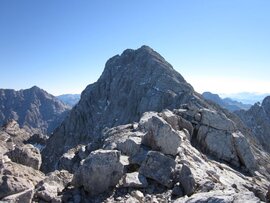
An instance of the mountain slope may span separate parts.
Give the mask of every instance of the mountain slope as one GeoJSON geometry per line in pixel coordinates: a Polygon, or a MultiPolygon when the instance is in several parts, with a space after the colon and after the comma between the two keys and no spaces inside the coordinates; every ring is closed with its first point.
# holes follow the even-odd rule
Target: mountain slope
{"type": "Polygon", "coordinates": [[[204,98],[213,102],[214,102],[224,108],[232,112],[238,110],[245,109],[243,110],[247,110],[252,106],[248,104],[244,104],[240,102],[236,101],[233,100],[229,98],[225,98],[225,99],[220,98],[218,94],[214,94],[210,92],[204,92],[202,95],[204,98]]]}
{"type": "Polygon", "coordinates": [[[143,46],[136,50],[127,49],[121,55],[117,55],[108,60],[101,76],[97,82],[86,87],[86,89],[82,92],[81,99],[78,104],[72,110],[70,114],[49,140],[49,143],[43,152],[45,162],[44,167],[50,170],[57,162],[60,156],[71,148],[79,144],[93,143],[98,142],[103,129],[136,121],[138,121],[141,115],[147,111],[160,111],[165,108],[172,109],[176,108],[191,101],[194,106],[206,106],[208,105],[193,89],[178,72],[176,72],[170,64],[165,59],[152,49],[146,46],[143,46]],[[66,146],[61,149],[57,146],[66,146]]]}
{"type": "Polygon", "coordinates": [[[248,127],[252,130],[253,134],[255,137],[268,152],[270,152],[270,96],[267,96],[263,101],[261,105],[258,103],[254,104],[248,111],[240,110],[242,111],[237,111],[236,113],[248,127]]]}
{"type": "Polygon", "coordinates": [[[50,134],[63,120],[67,114],[70,109],[67,105],[64,104],[56,98],[45,91],[35,86],[29,89],[21,90],[17,91],[9,89],[0,89],[0,125],[4,124],[8,121],[12,119],[16,120],[22,128],[23,127],[28,128],[31,132],[39,133],[50,134]]]}

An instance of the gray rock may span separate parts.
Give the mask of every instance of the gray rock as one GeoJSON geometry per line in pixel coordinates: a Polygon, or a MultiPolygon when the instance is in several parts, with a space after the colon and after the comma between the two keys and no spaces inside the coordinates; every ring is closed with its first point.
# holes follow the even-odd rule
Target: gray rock
{"type": "Polygon", "coordinates": [[[183,187],[185,194],[189,196],[193,194],[196,188],[194,187],[196,187],[196,183],[192,173],[189,167],[185,165],[183,165],[181,169],[180,176],[180,182],[182,187],[183,187]]]}
{"type": "Polygon", "coordinates": [[[184,129],[188,130],[189,134],[192,135],[194,130],[192,125],[191,122],[190,122],[183,118],[179,116],[178,116],[171,111],[167,109],[161,112],[160,115],[165,121],[169,123],[174,130],[179,130],[179,131],[184,129]]]}
{"type": "Polygon", "coordinates": [[[243,135],[243,134],[239,132],[237,133],[233,133],[234,145],[236,149],[236,151],[241,163],[251,172],[256,170],[257,166],[257,164],[254,156],[252,152],[249,144],[246,139],[243,135]]]}
{"type": "Polygon", "coordinates": [[[17,121],[20,126],[25,126],[35,133],[48,134],[52,133],[55,128],[60,125],[63,120],[66,116],[70,108],[55,97],[49,94],[45,91],[35,86],[29,89],[21,90],[17,91],[9,89],[0,89],[0,127],[8,121],[8,120],[13,119],[17,121]]]}
{"type": "Polygon", "coordinates": [[[22,202],[25,203],[30,203],[32,202],[33,194],[34,194],[33,189],[28,189],[30,190],[21,191],[23,192],[18,193],[5,197],[2,199],[1,198],[1,202],[18,203],[22,202]]]}
{"type": "Polygon", "coordinates": [[[120,162],[120,152],[116,150],[98,150],[90,153],[89,157],[83,161],[83,165],[79,167],[79,168],[74,175],[72,183],[77,187],[84,186],[84,189],[89,192],[90,195],[95,195],[103,192],[107,190],[111,186],[115,186],[123,175],[123,171],[124,167],[120,162]]]}
{"type": "Polygon", "coordinates": [[[227,118],[225,114],[211,110],[207,109],[201,109],[200,112],[202,116],[201,120],[201,124],[212,127],[213,128],[218,130],[222,130],[232,132],[235,130],[235,126],[233,122],[228,118],[227,118]]]}
{"type": "Polygon", "coordinates": [[[9,175],[1,175],[0,178],[0,199],[1,199],[8,196],[23,192],[24,191],[31,189],[32,191],[34,188],[34,186],[30,181],[20,177],[17,177],[9,175]]]}
{"type": "Polygon", "coordinates": [[[172,177],[176,164],[174,160],[173,159],[166,156],[159,152],[152,151],[148,152],[148,153],[146,158],[142,164],[138,172],[149,178],[153,179],[159,183],[167,187],[172,187],[172,177]]]}
{"type": "Polygon", "coordinates": [[[138,121],[142,114],[147,111],[155,111],[159,112],[166,108],[173,109],[193,99],[198,105],[203,103],[201,98],[194,95],[194,90],[179,73],[175,71],[169,63],[161,56],[157,52],[146,46],[144,46],[136,50],[129,49],[125,51],[120,55],[115,56],[108,60],[103,73],[97,82],[87,87],[82,93],[80,102],[74,107],[69,115],[58,129],[54,133],[42,154],[44,162],[43,167],[47,171],[52,170],[59,159],[65,152],[79,144],[86,144],[100,138],[102,130],[106,127],[110,128],[116,126],[138,121]]]}
{"type": "Polygon", "coordinates": [[[267,152],[270,152],[270,138],[269,134],[270,130],[270,95],[263,100],[263,101],[261,105],[259,103],[255,103],[250,109],[246,111],[244,110],[237,111],[235,112],[241,119],[250,130],[252,131],[254,139],[256,139],[263,147],[267,152]]]}
{"type": "Polygon", "coordinates": [[[41,160],[41,156],[40,152],[37,148],[30,144],[28,144],[21,147],[17,147],[13,150],[7,153],[8,157],[14,162],[22,164],[33,168],[37,170],[39,170],[42,161],[41,160]]]}
{"type": "Polygon", "coordinates": [[[218,159],[226,161],[233,164],[233,165],[238,166],[240,165],[236,150],[234,146],[234,142],[232,134],[226,131],[223,131],[211,128],[205,126],[201,126],[198,131],[197,135],[197,139],[198,141],[201,145],[203,150],[218,158],[218,159]]]}
{"type": "Polygon", "coordinates": [[[164,153],[164,154],[175,155],[179,152],[181,141],[180,131],[175,131],[164,119],[160,117],[155,113],[150,113],[146,112],[140,120],[139,125],[140,128],[146,133],[143,138],[142,143],[150,147],[154,150],[160,151],[164,153]]]}
{"type": "Polygon", "coordinates": [[[123,187],[127,187],[140,188],[144,188],[148,186],[148,183],[145,177],[137,172],[132,172],[134,173],[129,173],[125,174],[124,178],[123,179],[123,187]]]}

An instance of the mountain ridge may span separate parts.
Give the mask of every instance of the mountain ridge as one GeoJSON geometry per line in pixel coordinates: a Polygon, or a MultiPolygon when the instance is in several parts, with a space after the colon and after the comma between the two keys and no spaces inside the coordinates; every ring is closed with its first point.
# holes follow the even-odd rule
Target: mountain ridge
{"type": "Polygon", "coordinates": [[[35,133],[49,134],[61,123],[63,119],[66,115],[70,108],[64,104],[52,95],[43,90],[36,86],[34,86],[28,89],[18,90],[18,91],[10,89],[0,89],[0,125],[4,124],[9,120],[13,119],[17,121],[21,127],[27,127],[31,131],[35,133]]]}

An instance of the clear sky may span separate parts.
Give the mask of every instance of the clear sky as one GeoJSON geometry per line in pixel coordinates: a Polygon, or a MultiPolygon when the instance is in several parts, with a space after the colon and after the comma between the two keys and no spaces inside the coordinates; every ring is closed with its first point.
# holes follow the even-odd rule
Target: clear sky
{"type": "Polygon", "coordinates": [[[96,81],[102,72],[107,59],[122,52],[126,47],[135,49],[145,44],[150,46],[164,56],[166,60],[190,82],[197,91],[202,92],[207,90],[216,93],[255,92],[270,92],[270,0],[138,0],[134,1],[122,0],[111,1],[107,0],[0,0],[0,88],[24,89],[36,85],[55,95],[66,93],[79,93],[89,84],[96,81]]]}

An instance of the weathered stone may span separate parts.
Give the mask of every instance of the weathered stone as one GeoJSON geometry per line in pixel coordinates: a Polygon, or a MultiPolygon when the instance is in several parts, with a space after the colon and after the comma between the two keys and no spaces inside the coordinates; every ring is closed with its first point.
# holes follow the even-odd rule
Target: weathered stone
{"type": "Polygon", "coordinates": [[[235,126],[233,122],[225,116],[225,114],[207,109],[201,109],[200,112],[202,116],[200,123],[207,126],[209,126],[218,130],[221,130],[233,132],[235,130],[235,126]]]}
{"type": "Polygon", "coordinates": [[[89,192],[90,195],[95,195],[103,192],[107,190],[111,186],[115,186],[123,175],[123,171],[124,167],[120,162],[120,152],[116,150],[98,150],[91,152],[89,156],[84,160],[83,165],[79,167],[79,168],[74,175],[72,183],[77,187],[84,186],[84,189],[89,192]]]}
{"type": "Polygon", "coordinates": [[[195,180],[191,171],[189,167],[185,165],[183,165],[181,169],[180,176],[180,182],[182,187],[183,187],[185,194],[187,194],[189,196],[193,194],[195,190],[196,185],[195,180]]]}
{"type": "Polygon", "coordinates": [[[8,152],[7,154],[12,161],[17,163],[25,165],[33,168],[37,170],[40,168],[41,164],[41,155],[38,149],[32,145],[31,144],[27,144],[21,147],[17,147],[12,151],[8,152]]]}
{"type": "Polygon", "coordinates": [[[270,130],[270,96],[268,96],[263,99],[261,106],[259,103],[255,103],[250,109],[246,111],[244,110],[237,111],[235,112],[245,124],[252,132],[252,136],[262,145],[264,150],[265,150],[270,153],[270,138],[269,134],[270,130]]]}
{"type": "Polygon", "coordinates": [[[125,175],[123,179],[123,187],[127,187],[140,188],[144,188],[148,186],[148,184],[146,178],[142,175],[137,172],[132,172],[134,173],[129,173],[125,174],[125,175]]]}
{"type": "MultiPolygon", "coordinates": [[[[70,108],[52,95],[41,89],[35,86],[31,88],[23,90],[16,91],[11,89],[0,89],[0,126],[1,126],[11,119],[17,121],[19,125],[25,127],[25,129],[34,133],[49,134],[57,127],[58,127],[66,116],[70,108]]],[[[18,138],[22,141],[26,140],[30,137],[27,135],[26,139],[18,138]]],[[[14,135],[16,134],[20,134],[18,131],[16,132],[13,131],[14,135]]]]}
{"type": "Polygon", "coordinates": [[[196,101],[198,105],[203,104],[202,99],[195,96],[193,88],[185,80],[180,74],[176,72],[166,60],[156,52],[147,46],[143,46],[136,50],[127,49],[120,55],[113,57],[107,62],[102,75],[97,82],[89,86],[82,92],[80,102],[74,107],[69,115],[59,128],[55,131],[53,136],[51,136],[47,145],[43,152],[44,168],[52,170],[59,159],[68,149],[66,148],[72,148],[79,144],[83,144],[91,142],[99,138],[104,127],[112,127],[128,123],[137,122],[143,113],[149,111],[155,111],[159,112],[166,108],[171,109],[176,108],[192,99],[196,101]]]}
{"type": "Polygon", "coordinates": [[[235,133],[231,134],[233,135],[234,144],[236,151],[241,163],[251,172],[256,170],[257,166],[256,161],[249,145],[246,139],[242,133],[238,132],[239,133],[235,133]]]}
{"type": "Polygon", "coordinates": [[[141,119],[139,123],[141,129],[146,133],[142,140],[143,144],[144,144],[150,147],[154,150],[160,151],[164,153],[164,154],[175,155],[179,152],[179,148],[181,143],[181,136],[179,135],[180,131],[175,131],[165,120],[160,117],[155,113],[145,113],[143,117],[141,119]]]}
{"type": "Polygon", "coordinates": [[[21,191],[23,192],[18,193],[5,197],[2,199],[1,198],[1,202],[16,203],[30,203],[32,202],[33,194],[34,194],[33,189],[28,189],[30,190],[21,191]]]}
{"type": "Polygon", "coordinates": [[[16,194],[30,189],[34,189],[34,186],[30,181],[20,177],[16,177],[8,175],[1,175],[0,178],[0,199],[4,198],[4,197],[16,194]]]}
{"type": "Polygon", "coordinates": [[[167,187],[172,187],[172,177],[174,169],[176,164],[174,160],[166,156],[159,152],[152,151],[148,152],[148,153],[146,158],[142,164],[138,172],[149,178],[153,179],[163,185],[167,187]]]}

